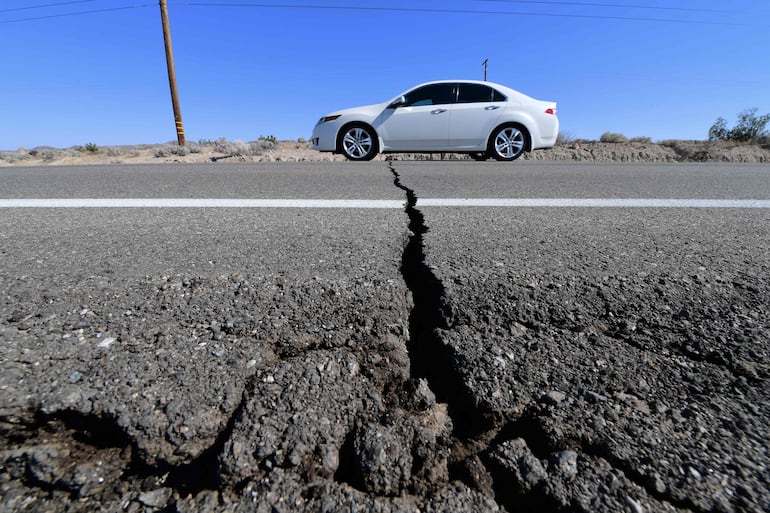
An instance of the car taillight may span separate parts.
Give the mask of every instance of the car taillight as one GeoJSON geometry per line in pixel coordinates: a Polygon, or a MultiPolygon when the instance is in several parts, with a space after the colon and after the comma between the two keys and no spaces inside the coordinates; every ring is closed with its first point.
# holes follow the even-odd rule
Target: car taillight
{"type": "Polygon", "coordinates": [[[547,108],[545,111],[546,114],[555,115],[556,115],[556,108],[547,108]]]}

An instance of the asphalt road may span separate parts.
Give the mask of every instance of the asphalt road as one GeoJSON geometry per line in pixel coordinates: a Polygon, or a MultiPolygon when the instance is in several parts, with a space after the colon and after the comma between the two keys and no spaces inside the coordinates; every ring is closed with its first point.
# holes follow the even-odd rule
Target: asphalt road
{"type": "Polygon", "coordinates": [[[0,207],[3,199],[87,198],[352,199],[403,201],[401,208],[0,208],[0,454],[1,511],[189,511],[757,511],[770,511],[770,371],[769,208],[432,207],[419,202],[437,198],[554,198],[770,200],[770,167],[742,165],[603,165],[550,163],[378,162],[311,164],[0,168],[0,207]]]}

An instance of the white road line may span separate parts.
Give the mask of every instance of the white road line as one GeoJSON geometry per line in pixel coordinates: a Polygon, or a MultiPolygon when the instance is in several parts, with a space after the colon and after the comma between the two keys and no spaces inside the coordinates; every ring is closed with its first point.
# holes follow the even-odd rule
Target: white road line
{"type": "MultiPolygon", "coordinates": [[[[21,199],[0,199],[0,208],[332,208],[355,209],[402,209],[405,205],[405,201],[395,200],[344,199],[232,199],[186,198],[60,198],[46,199],[25,198],[21,199]]],[[[636,199],[614,198],[418,198],[417,207],[503,207],[636,208],[739,208],[766,209],[770,208],[770,200],[746,199],[636,199]]]]}
{"type": "Polygon", "coordinates": [[[243,199],[175,198],[126,198],[104,199],[100,198],[66,199],[0,199],[0,208],[337,208],[360,209],[403,209],[406,201],[398,200],[336,199],[243,199]]]}
{"type": "Polygon", "coordinates": [[[644,199],[608,198],[471,198],[467,199],[449,198],[427,198],[425,199],[418,199],[417,206],[423,207],[432,206],[445,206],[460,207],[464,206],[483,207],[596,207],[625,208],[770,208],[770,200],[740,199],[644,199]]]}

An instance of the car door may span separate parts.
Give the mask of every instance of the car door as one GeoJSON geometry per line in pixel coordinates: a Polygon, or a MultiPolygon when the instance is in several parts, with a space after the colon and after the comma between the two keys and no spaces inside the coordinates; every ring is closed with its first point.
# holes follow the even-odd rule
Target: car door
{"type": "Polygon", "coordinates": [[[473,83],[459,83],[458,88],[457,104],[452,105],[449,129],[449,146],[454,149],[483,150],[486,146],[488,134],[496,126],[501,115],[506,97],[488,85],[473,83]]]}
{"type": "Polygon", "coordinates": [[[455,83],[437,83],[419,87],[405,94],[405,103],[394,108],[387,109],[381,116],[379,130],[384,146],[383,150],[390,151],[433,151],[445,149],[448,143],[449,131],[449,111],[455,96],[455,83]]]}

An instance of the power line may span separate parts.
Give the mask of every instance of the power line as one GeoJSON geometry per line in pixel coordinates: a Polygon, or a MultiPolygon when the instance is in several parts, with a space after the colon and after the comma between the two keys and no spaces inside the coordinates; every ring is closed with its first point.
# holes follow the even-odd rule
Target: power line
{"type": "Polygon", "coordinates": [[[677,19],[595,15],[583,14],[549,13],[485,10],[455,9],[382,7],[376,6],[365,7],[361,6],[344,6],[301,4],[244,3],[180,2],[173,2],[171,5],[193,7],[237,7],[287,9],[332,10],[417,13],[465,14],[478,15],[525,16],[594,19],[625,21],[637,21],[688,24],[734,26],[741,25],[735,23],[715,21],[706,21],[677,19]]]}
{"type": "Polygon", "coordinates": [[[0,10],[0,13],[17,11],[26,10],[49,7],[54,7],[66,5],[76,4],[96,1],[98,0],[74,0],[74,1],[51,3],[32,6],[20,7],[0,10]]]}
{"type": "Polygon", "coordinates": [[[141,4],[137,5],[127,6],[122,7],[101,9],[86,11],[81,11],[34,17],[5,20],[0,21],[0,24],[2,24],[49,19],[62,17],[66,17],[90,14],[107,12],[111,12],[132,9],[151,7],[154,7],[158,4],[141,4]]]}
{"type": "MultiPolygon", "coordinates": [[[[548,17],[610,20],[709,25],[729,25],[736,26],[741,24],[716,21],[706,21],[679,19],[579,14],[554,13],[464,9],[420,8],[411,8],[368,6],[354,6],[295,4],[249,3],[179,2],[172,2],[172,5],[191,7],[234,7],[288,9],[329,10],[418,13],[487,15],[548,17]]],[[[150,7],[154,8],[155,4],[140,4],[129,6],[57,14],[0,21],[1,24],[57,18],[150,7]]],[[[477,0],[475,1],[517,3],[546,4],[586,6],[648,8],[653,9],[655,7],[615,4],[602,4],[598,3],[525,0],[477,0]]],[[[4,10],[0,12],[7,12],[20,10],[89,2],[97,0],[75,0],[77,1],[63,2],[4,10]]],[[[660,7],[656,9],[686,10],[682,8],[672,8],[660,7]]]]}
{"type": "Polygon", "coordinates": [[[693,8],[674,7],[664,6],[652,6],[628,4],[603,3],[583,2],[554,1],[544,0],[473,0],[478,2],[499,3],[533,4],[546,5],[581,6],[592,7],[627,8],[653,10],[685,11],[690,12],[701,12],[722,13],[731,12],[724,10],[693,8]]]}

